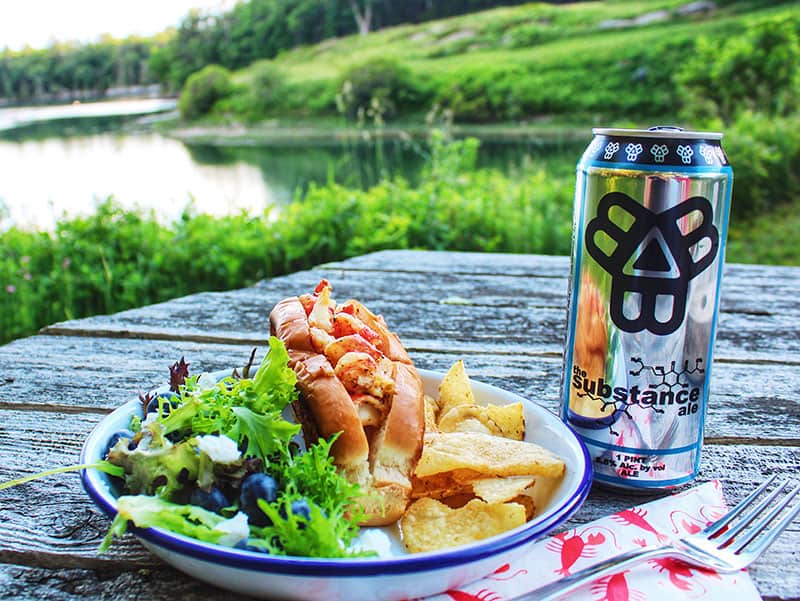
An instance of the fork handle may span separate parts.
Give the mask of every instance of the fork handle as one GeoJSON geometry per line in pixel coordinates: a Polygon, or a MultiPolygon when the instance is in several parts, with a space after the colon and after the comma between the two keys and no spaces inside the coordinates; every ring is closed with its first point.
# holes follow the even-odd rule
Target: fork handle
{"type": "Polygon", "coordinates": [[[511,599],[508,601],[549,601],[570,592],[584,584],[608,573],[619,572],[621,568],[630,564],[642,562],[652,558],[665,556],[670,554],[672,550],[666,546],[652,547],[644,547],[620,553],[587,568],[511,599]]]}

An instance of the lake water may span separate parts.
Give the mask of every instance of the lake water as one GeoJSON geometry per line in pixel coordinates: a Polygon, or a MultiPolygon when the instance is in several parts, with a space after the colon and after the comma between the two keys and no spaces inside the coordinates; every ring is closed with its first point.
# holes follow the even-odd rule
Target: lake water
{"type": "MultiPolygon", "coordinates": [[[[323,183],[331,178],[348,185],[363,187],[373,184],[384,173],[401,175],[416,181],[424,161],[424,143],[413,141],[383,141],[379,149],[374,143],[341,142],[328,145],[241,146],[188,145],[161,134],[152,128],[152,117],[142,120],[137,112],[159,112],[168,106],[137,101],[123,106],[118,103],[101,103],[109,106],[84,105],[76,108],[0,109],[0,231],[13,224],[27,228],[49,229],[62,216],[86,214],[110,195],[123,206],[152,212],[165,223],[177,218],[188,206],[197,212],[219,215],[242,211],[259,214],[271,205],[286,203],[313,182],[323,183]],[[9,123],[16,119],[28,124],[9,130],[9,123]],[[70,118],[64,118],[64,110],[70,111],[70,118]]],[[[528,162],[565,156],[573,165],[580,153],[582,144],[568,143],[556,146],[533,140],[509,143],[482,143],[478,163],[513,173],[528,162]]]]}

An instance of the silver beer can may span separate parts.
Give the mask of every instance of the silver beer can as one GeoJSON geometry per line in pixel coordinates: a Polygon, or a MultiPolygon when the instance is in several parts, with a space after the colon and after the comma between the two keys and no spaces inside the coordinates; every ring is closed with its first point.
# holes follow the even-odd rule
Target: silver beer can
{"type": "Polygon", "coordinates": [[[709,387],[733,175],[722,147],[720,133],[684,131],[678,128],[660,127],[647,130],[617,129],[593,129],[594,137],[578,164],[574,214],[571,282],[562,389],[562,418],[580,435],[592,458],[596,482],[628,490],[675,488],[693,479],[698,473],[709,387]]]}

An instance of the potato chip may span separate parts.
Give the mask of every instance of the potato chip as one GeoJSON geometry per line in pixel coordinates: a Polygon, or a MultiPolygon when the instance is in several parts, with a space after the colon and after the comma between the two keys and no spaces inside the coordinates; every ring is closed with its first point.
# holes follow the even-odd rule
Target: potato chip
{"type": "Polygon", "coordinates": [[[525,495],[530,497],[537,507],[544,507],[549,503],[555,492],[562,482],[562,478],[553,478],[537,476],[533,485],[525,491],[525,495]]]}
{"type": "Polygon", "coordinates": [[[536,479],[534,476],[513,476],[502,478],[482,478],[475,480],[471,483],[474,494],[489,503],[501,503],[509,501],[520,495],[529,487],[533,484],[536,479]]]}
{"type": "Polygon", "coordinates": [[[439,409],[438,401],[429,395],[424,395],[424,415],[425,431],[427,432],[437,430],[437,417],[439,409]]]}
{"type": "Polygon", "coordinates": [[[413,503],[401,520],[401,529],[404,542],[409,551],[413,553],[456,547],[490,537],[521,525],[525,523],[525,508],[521,505],[513,503],[490,504],[478,499],[471,500],[464,506],[454,509],[439,501],[428,498],[422,498],[413,503]]]}
{"type": "Polygon", "coordinates": [[[416,477],[424,477],[444,472],[463,469],[475,471],[487,476],[511,476],[534,475],[552,477],[561,477],[565,470],[564,462],[550,451],[534,443],[520,441],[474,432],[432,432],[425,435],[423,450],[415,471],[416,477]]]}
{"type": "Polygon", "coordinates": [[[526,494],[521,494],[511,500],[511,502],[521,504],[525,509],[526,521],[531,519],[534,515],[536,510],[537,505],[535,503],[534,499],[526,494]]]}
{"type": "Polygon", "coordinates": [[[424,497],[429,497],[438,499],[459,494],[466,492],[472,492],[472,488],[471,481],[460,482],[454,477],[452,472],[438,474],[425,478],[412,477],[412,499],[424,497]]]}
{"type": "Polygon", "coordinates": [[[439,386],[439,417],[446,415],[452,408],[461,405],[475,405],[475,401],[471,386],[462,360],[458,360],[451,367],[443,378],[439,386]]]}
{"type": "Polygon", "coordinates": [[[522,402],[502,406],[490,405],[485,406],[471,405],[460,405],[452,408],[439,418],[438,429],[443,432],[481,432],[517,440],[523,440],[525,431],[524,418],[524,410],[522,402]]]}

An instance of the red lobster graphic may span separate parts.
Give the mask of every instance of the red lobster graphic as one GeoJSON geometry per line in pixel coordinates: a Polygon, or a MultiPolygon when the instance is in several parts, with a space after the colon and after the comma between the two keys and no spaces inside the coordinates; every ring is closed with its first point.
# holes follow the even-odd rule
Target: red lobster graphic
{"type": "Polygon", "coordinates": [[[520,575],[523,575],[529,572],[525,569],[519,569],[513,573],[509,572],[511,565],[507,563],[498,568],[488,576],[486,578],[498,581],[503,581],[510,580],[520,575]]]}
{"type": "Polygon", "coordinates": [[[604,543],[607,538],[601,533],[589,534],[584,541],[583,536],[588,529],[586,529],[579,533],[575,530],[560,533],[552,537],[546,544],[546,549],[554,553],[560,553],[561,563],[561,568],[556,570],[555,573],[564,576],[570,575],[570,569],[576,562],[580,558],[590,558],[595,556],[597,552],[596,547],[604,543]]]}
{"type": "Polygon", "coordinates": [[[450,597],[454,601],[500,601],[501,597],[496,592],[485,589],[482,589],[475,595],[465,592],[466,591],[454,590],[446,591],[446,595],[450,597]]]}
{"type": "Polygon", "coordinates": [[[623,572],[602,578],[592,584],[591,591],[593,595],[603,595],[597,601],[646,601],[646,596],[639,591],[630,589],[627,582],[625,575],[628,571],[623,572]]]}
{"type": "Polygon", "coordinates": [[[632,525],[655,535],[658,541],[662,543],[668,540],[667,536],[657,531],[653,527],[645,518],[647,511],[641,508],[625,509],[611,517],[616,521],[624,525],[632,525]]]}
{"type": "Polygon", "coordinates": [[[658,558],[648,562],[655,567],[660,573],[667,572],[669,580],[674,586],[683,591],[691,591],[696,588],[696,584],[703,592],[707,589],[695,581],[690,581],[694,576],[693,571],[718,579],[721,579],[719,575],[712,570],[691,566],[681,561],[670,558],[658,558]]]}
{"type": "Polygon", "coordinates": [[[695,517],[683,510],[675,510],[668,515],[673,528],[673,532],[677,534],[687,533],[688,534],[695,534],[704,528],[707,524],[707,522],[701,518],[695,517]]]}

